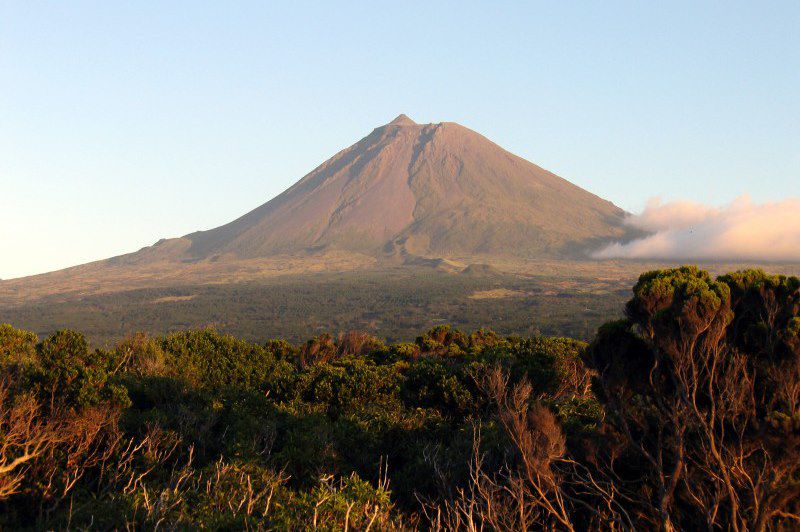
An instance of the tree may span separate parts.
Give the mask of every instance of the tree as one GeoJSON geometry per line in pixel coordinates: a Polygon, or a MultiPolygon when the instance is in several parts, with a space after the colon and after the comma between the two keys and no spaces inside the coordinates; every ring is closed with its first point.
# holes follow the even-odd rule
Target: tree
{"type": "Polygon", "coordinates": [[[763,530],[777,523],[800,520],[798,501],[800,494],[800,441],[795,427],[774,423],[776,417],[797,415],[797,350],[792,351],[792,324],[797,312],[797,280],[767,279],[759,272],[741,272],[713,280],[708,273],[693,267],[649,272],[641,276],[626,307],[627,319],[604,326],[586,356],[597,372],[594,389],[605,407],[609,426],[623,439],[625,460],[619,461],[615,469],[626,485],[636,486],[627,493],[640,509],[641,518],[655,523],[663,530],[698,527],[763,530]],[[754,340],[754,327],[760,336],[754,340]]]}

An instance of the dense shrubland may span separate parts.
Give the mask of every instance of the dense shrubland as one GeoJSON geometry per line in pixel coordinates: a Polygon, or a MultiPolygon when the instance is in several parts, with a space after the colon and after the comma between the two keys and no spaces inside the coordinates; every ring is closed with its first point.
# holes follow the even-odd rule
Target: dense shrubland
{"type": "Polygon", "coordinates": [[[91,349],[80,333],[64,330],[43,339],[7,325],[0,326],[0,528],[337,529],[375,530],[436,527],[450,529],[794,529],[800,523],[800,280],[753,271],[738,272],[715,279],[693,267],[642,274],[626,307],[625,319],[604,325],[590,344],[564,338],[504,337],[485,329],[468,334],[446,326],[435,327],[411,343],[388,344],[363,333],[317,336],[298,346],[276,339],[257,345],[206,329],[163,336],[132,335],[109,350],[91,349]]]}

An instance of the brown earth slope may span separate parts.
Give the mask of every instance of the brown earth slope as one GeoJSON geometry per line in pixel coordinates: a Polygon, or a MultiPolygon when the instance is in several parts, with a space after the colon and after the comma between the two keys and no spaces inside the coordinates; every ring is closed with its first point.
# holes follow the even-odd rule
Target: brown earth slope
{"type": "Polygon", "coordinates": [[[483,255],[502,255],[529,258],[579,257],[600,242],[624,236],[626,230],[622,224],[625,213],[616,206],[523,159],[508,152],[477,133],[455,123],[418,124],[402,115],[328,160],[277,197],[229,224],[160,244],[166,253],[190,259],[229,258],[245,259],[337,249],[355,251],[371,255],[393,253],[440,257],[483,255]]]}

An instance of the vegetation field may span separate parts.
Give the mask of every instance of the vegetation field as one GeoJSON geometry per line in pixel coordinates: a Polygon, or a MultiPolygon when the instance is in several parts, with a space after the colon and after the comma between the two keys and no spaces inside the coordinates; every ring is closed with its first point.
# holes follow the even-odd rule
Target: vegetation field
{"type": "MultiPolygon", "coordinates": [[[[800,522],[800,279],[751,270],[715,277],[692,266],[646,273],[639,278],[616,319],[603,325],[589,343],[565,337],[504,335],[482,328],[468,333],[444,324],[419,333],[412,342],[390,342],[362,332],[309,335],[303,343],[272,340],[247,341],[212,329],[183,330],[164,335],[134,334],[104,348],[91,348],[84,334],[65,328],[43,337],[9,325],[0,325],[0,529],[333,530],[794,530],[800,522]]],[[[538,287],[522,283],[497,286],[498,279],[463,279],[441,291],[458,289],[468,302],[520,301],[538,287]]],[[[203,296],[185,292],[140,294],[156,305],[193,303],[203,296]]],[[[370,287],[380,294],[380,279],[362,280],[364,302],[370,287]]],[[[317,296],[335,280],[327,280],[308,292],[317,296]]],[[[412,289],[386,302],[406,302],[412,289]]],[[[279,297],[299,297],[299,285],[279,297]]],[[[417,281],[418,287],[437,294],[435,287],[417,281]]]]}
{"type": "MultiPolygon", "coordinates": [[[[498,268],[471,266],[458,273],[427,267],[356,267],[352,262],[322,265],[335,271],[317,271],[301,260],[282,275],[246,264],[216,272],[164,278],[151,272],[138,277],[124,270],[94,283],[89,282],[92,271],[67,276],[65,271],[43,277],[0,282],[0,323],[7,322],[45,336],[61,328],[81,329],[93,346],[109,345],[134,332],[157,334],[208,326],[247,340],[261,342],[269,338],[284,338],[295,343],[320,332],[364,331],[392,342],[413,340],[420,331],[445,323],[470,331],[490,324],[499,333],[526,336],[537,334],[566,336],[584,340],[592,338],[599,325],[622,315],[622,306],[640,272],[669,266],[663,264],[625,261],[551,261],[498,263],[498,268]]],[[[800,275],[798,264],[765,264],[765,271],[800,275]]],[[[749,267],[746,264],[703,264],[713,275],[749,267]]],[[[463,258],[461,268],[475,258],[463,258]]]]}
{"type": "Polygon", "coordinates": [[[453,274],[425,268],[399,268],[391,270],[361,270],[346,272],[280,276],[246,282],[218,284],[193,284],[164,288],[148,288],[90,295],[60,295],[41,298],[29,303],[0,307],[0,320],[31,330],[42,336],[67,326],[83,331],[94,345],[105,345],[138,330],[159,334],[190,328],[210,326],[250,341],[262,341],[277,337],[298,341],[320,332],[365,331],[390,341],[412,340],[421,331],[446,322],[469,331],[489,324],[500,333],[521,335],[546,334],[588,339],[602,322],[620,316],[622,302],[629,294],[634,275],[604,279],[588,279],[582,276],[526,275],[496,273],[453,274]]]}

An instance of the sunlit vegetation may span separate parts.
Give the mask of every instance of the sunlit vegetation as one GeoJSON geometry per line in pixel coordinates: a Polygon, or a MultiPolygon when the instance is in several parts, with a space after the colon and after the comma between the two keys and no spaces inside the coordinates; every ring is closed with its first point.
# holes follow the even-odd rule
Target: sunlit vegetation
{"type": "Polygon", "coordinates": [[[607,323],[589,343],[561,337],[502,335],[483,328],[470,333],[439,325],[410,342],[388,343],[366,333],[320,334],[296,345],[280,339],[257,344],[206,328],[161,335],[131,334],[111,348],[93,349],[81,333],[65,329],[43,338],[7,325],[0,326],[0,529],[323,529],[327,530],[460,529],[776,530],[797,528],[800,517],[800,280],[751,270],[715,278],[694,267],[649,272],[641,276],[620,320],[607,323]]]}

